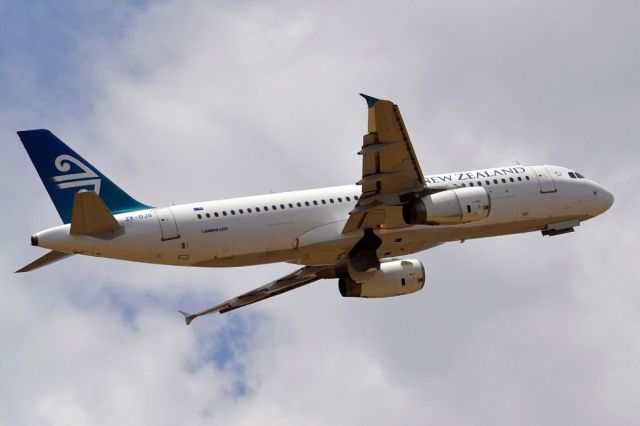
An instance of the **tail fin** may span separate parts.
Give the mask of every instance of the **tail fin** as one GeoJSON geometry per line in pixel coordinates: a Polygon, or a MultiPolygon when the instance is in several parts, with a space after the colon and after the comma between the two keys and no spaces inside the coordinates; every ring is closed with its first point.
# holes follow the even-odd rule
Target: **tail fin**
{"type": "Polygon", "coordinates": [[[74,194],[82,190],[93,190],[98,194],[109,210],[113,214],[152,208],[135,200],[49,131],[44,129],[19,131],[18,134],[33,163],[57,210],[64,223],[71,222],[74,194]]]}

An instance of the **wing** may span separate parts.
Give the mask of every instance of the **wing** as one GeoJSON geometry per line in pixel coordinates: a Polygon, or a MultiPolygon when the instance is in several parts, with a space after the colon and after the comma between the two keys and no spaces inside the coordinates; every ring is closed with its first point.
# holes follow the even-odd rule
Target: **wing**
{"type": "Polygon", "coordinates": [[[187,326],[197,317],[218,312],[221,314],[283,293],[313,282],[323,278],[329,278],[333,277],[334,266],[307,266],[297,270],[290,274],[241,295],[205,310],[192,314],[183,311],[179,311],[185,316],[187,326]]]}
{"type": "Polygon", "coordinates": [[[366,95],[361,95],[366,99],[368,106],[368,134],[364,135],[362,148],[359,154],[363,156],[362,178],[358,183],[362,188],[362,193],[343,230],[344,233],[366,228],[406,226],[401,216],[401,205],[415,198],[427,195],[427,186],[422,172],[398,107],[390,101],[377,99],[366,95]]]}

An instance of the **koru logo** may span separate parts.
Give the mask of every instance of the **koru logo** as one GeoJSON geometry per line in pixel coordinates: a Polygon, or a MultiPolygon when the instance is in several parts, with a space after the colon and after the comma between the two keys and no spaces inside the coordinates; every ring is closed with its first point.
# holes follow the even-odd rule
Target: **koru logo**
{"type": "Polygon", "coordinates": [[[100,193],[101,180],[95,172],[77,159],[69,155],[63,154],[56,158],[54,163],[57,170],[65,174],[53,177],[53,179],[57,184],[60,189],[65,189],[86,186],[93,186],[96,193],[100,193]],[[67,174],[71,169],[72,164],[83,170],[81,173],[71,173],[67,174]]]}

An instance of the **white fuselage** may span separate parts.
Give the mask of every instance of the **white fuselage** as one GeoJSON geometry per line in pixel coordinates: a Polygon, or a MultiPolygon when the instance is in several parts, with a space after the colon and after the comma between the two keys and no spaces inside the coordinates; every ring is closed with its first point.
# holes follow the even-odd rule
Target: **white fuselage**
{"type": "MultiPolygon", "coordinates": [[[[58,251],[150,263],[207,267],[239,266],[277,262],[288,262],[307,265],[335,264],[343,259],[362,235],[362,231],[346,234],[341,232],[361,192],[359,185],[343,186],[196,203],[144,210],[114,215],[125,230],[116,237],[105,239],[84,235],[71,235],[68,223],[35,234],[39,246],[58,251]]],[[[555,166],[519,166],[513,166],[426,176],[428,187],[453,189],[468,186],[484,186],[490,194],[491,208],[489,216],[481,221],[457,225],[425,225],[375,229],[382,242],[377,252],[379,258],[400,256],[420,251],[450,241],[543,230],[549,225],[572,220],[584,221],[606,211],[614,201],[612,195],[594,181],[570,177],[568,169],[555,166]]]]}

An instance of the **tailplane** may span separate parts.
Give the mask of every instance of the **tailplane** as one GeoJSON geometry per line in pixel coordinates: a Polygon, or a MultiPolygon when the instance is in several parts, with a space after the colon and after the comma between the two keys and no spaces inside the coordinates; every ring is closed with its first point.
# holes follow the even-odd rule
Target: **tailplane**
{"type": "Polygon", "coordinates": [[[46,266],[50,264],[74,255],[70,253],[66,253],[55,251],[51,251],[27,265],[20,269],[15,272],[17,273],[21,273],[30,271],[46,266]]]}
{"type": "Polygon", "coordinates": [[[130,196],[48,130],[40,129],[36,130],[19,131],[18,134],[27,152],[64,223],[71,223],[75,193],[81,191],[95,191],[111,213],[115,214],[145,209],[150,207],[139,202],[130,196]]]}

